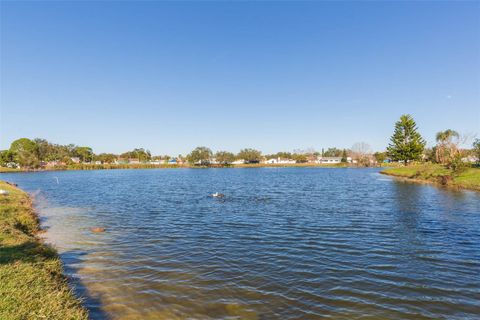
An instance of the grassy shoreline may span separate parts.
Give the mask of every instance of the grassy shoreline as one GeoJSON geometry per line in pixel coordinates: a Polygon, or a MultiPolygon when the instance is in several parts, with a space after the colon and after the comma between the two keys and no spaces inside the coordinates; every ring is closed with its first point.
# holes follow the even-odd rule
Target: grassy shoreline
{"type": "Polygon", "coordinates": [[[68,285],[66,278],[63,274],[62,264],[55,250],[41,242],[37,235],[40,230],[38,218],[34,211],[30,196],[23,191],[0,180],[0,188],[7,191],[9,195],[0,195],[0,319],[78,319],[84,320],[88,319],[88,313],[75,296],[72,289],[68,285]]]}
{"type": "Polygon", "coordinates": [[[476,168],[470,167],[465,169],[458,173],[455,173],[450,169],[438,164],[421,164],[419,165],[405,166],[387,169],[381,172],[383,174],[406,179],[410,181],[436,184],[449,187],[480,191],[480,168],[476,168]]]}

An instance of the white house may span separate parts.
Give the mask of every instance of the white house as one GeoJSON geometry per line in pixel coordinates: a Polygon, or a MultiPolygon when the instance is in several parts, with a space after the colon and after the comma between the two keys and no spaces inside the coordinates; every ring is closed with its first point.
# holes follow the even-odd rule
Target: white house
{"type": "MultiPolygon", "coordinates": [[[[323,157],[319,156],[315,162],[321,164],[337,164],[342,162],[342,157],[323,157]]],[[[347,157],[346,160],[347,163],[352,163],[352,159],[351,157],[347,157]]]]}
{"type": "Polygon", "coordinates": [[[316,162],[316,163],[325,164],[334,164],[341,163],[341,161],[342,157],[319,157],[316,162]]]}
{"type": "Polygon", "coordinates": [[[243,159],[239,159],[232,162],[233,165],[244,164],[245,162],[245,160],[243,159]]]}
{"type": "Polygon", "coordinates": [[[342,157],[319,157],[316,162],[316,163],[325,164],[334,164],[341,163],[342,157]]]}
{"type": "Polygon", "coordinates": [[[268,159],[264,162],[267,164],[295,164],[296,162],[296,161],[292,159],[288,159],[277,157],[279,158],[274,158],[268,159]]]}
{"type": "Polygon", "coordinates": [[[7,168],[21,168],[19,164],[14,162],[8,162],[6,165],[7,168]]]}
{"type": "Polygon", "coordinates": [[[281,164],[295,164],[296,162],[295,160],[291,159],[286,159],[278,158],[278,162],[276,163],[281,164]]]}
{"type": "Polygon", "coordinates": [[[475,163],[479,161],[479,159],[474,156],[469,156],[462,158],[462,162],[471,163],[475,163]]]}

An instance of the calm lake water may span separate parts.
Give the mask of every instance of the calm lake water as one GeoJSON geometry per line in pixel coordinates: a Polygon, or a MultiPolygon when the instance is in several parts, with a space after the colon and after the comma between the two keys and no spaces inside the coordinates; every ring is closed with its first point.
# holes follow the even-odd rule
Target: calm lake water
{"type": "Polygon", "coordinates": [[[253,169],[187,169],[80,171],[0,174],[0,179],[14,182],[35,195],[43,226],[49,228],[45,238],[57,247],[78,293],[85,297],[93,319],[357,319],[478,319],[480,315],[480,194],[475,192],[446,190],[432,186],[401,182],[379,174],[376,169],[280,168],[253,169]],[[105,233],[92,233],[88,228],[98,226],[108,228],[105,233]],[[209,197],[213,192],[225,193],[224,200],[209,197]]]}

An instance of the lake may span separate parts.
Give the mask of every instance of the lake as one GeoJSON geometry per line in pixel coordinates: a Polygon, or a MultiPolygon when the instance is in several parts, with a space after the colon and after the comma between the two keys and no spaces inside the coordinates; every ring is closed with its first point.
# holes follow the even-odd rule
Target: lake
{"type": "Polygon", "coordinates": [[[174,169],[75,171],[0,174],[0,179],[14,182],[34,195],[47,241],[58,249],[68,275],[78,294],[84,297],[93,319],[375,319],[477,319],[480,315],[480,193],[448,190],[433,186],[404,182],[379,174],[379,169],[287,168],[249,168],[245,169],[174,169]],[[90,227],[106,227],[105,233],[91,233],[90,227]],[[223,199],[209,197],[214,191],[226,194],[223,199]]]}

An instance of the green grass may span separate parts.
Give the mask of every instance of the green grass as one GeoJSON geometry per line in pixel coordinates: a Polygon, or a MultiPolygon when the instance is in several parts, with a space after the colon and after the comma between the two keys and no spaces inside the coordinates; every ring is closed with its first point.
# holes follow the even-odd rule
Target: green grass
{"type": "Polygon", "coordinates": [[[451,169],[447,169],[446,167],[439,164],[427,164],[408,166],[392,168],[382,171],[382,173],[389,175],[425,181],[437,183],[462,188],[480,191],[480,168],[468,167],[462,170],[458,173],[454,173],[451,169]]]}
{"type": "Polygon", "coordinates": [[[63,270],[61,262],[55,250],[40,242],[36,235],[39,230],[39,224],[38,219],[33,210],[30,198],[26,193],[17,188],[0,181],[0,188],[8,191],[9,195],[0,195],[0,319],[4,320],[17,319],[88,319],[88,314],[67,284],[66,279],[62,274],[63,270]]]}
{"type": "Polygon", "coordinates": [[[21,169],[11,168],[4,167],[0,167],[0,173],[16,172],[19,172],[23,171],[21,169]]]}

